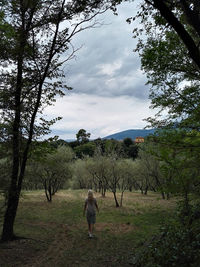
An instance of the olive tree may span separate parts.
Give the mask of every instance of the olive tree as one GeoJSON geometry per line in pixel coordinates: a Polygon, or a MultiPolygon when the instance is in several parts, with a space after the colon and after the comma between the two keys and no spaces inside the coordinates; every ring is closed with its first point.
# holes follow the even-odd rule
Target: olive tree
{"type": "Polygon", "coordinates": [[[74,154],[70,147],[64,146],[61,147],[58,147],[58,148],[55,153],[51,154],[49,154],[40,162],[38,162],[38,165],[35,171],[35,175],[39,177],[40,177],[41,184],[42,183],[45,190],[45,194],[48,201],[50,202],[52,201],[52,197],[58,190],[63,188],[67,180],[69,180],[72,176],[71,163],[73,159],[74,155],[74,154]]]}
{"type": "Polygon", "coordinates": [[[92,159],[84,158],[82,159],[78,159],[73,163],[72,168],[73,174],[71,182],[73,188],[76,189],[83,189],[87,188],[88,189],[93,187],[93,178],[88,170],[88,164],[91,165],[92,163],[92,159]]]}

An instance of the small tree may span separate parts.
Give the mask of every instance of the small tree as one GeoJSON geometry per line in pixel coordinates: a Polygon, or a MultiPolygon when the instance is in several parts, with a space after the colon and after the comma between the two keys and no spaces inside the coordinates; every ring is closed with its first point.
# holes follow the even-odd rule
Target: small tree
{"type": "MultiPolygon", "coordinates": [[[[174,194],[179,195],[183,198],[182,207],[183,214],[184,214],[189,218],[191,210],[190,209],[190,194],[195,192],[196,185],[200,184],[200,169],[199,164],[200,154],[200,150],[199,146],[200,142],[199,133],[197,136],[195,130],[193,134],[190,131],[178,129],[163,131],[159,135],[154,138],[158,148],[157,152],[157,157],[161,162],[161,171],[165,179],[165,184],[164,184],[166,191],[174,194]]],[[[197,195],[199,199],[199,195],[197,194],[197,195]]]]}
{"type": "Polygon", "coordinates": [[[158,150],[156,146],[150,143],[146,142],[147,143],[140,146],[139,155],[140,170],[139,171],[141,177],[142,175],[143,179],[143,186],[142,193],[144,189],[144,192],[146,195],[149,188],[153,189],[157,191],[160,191],[163,199],[165,198],[165,186],[166,180],[163,176],[160,169],[160,162],[157,157],[153,154],[158,150]]]}
{"type": "Polygon", "coordinates": [[[121,174],[119,170],[118,163],[118,159],[119,159],[117,154],[113,152],[113,153],[109,155],[108,160],[108,164],[107,179],[108,188],[110,189],[113,194],[115,202],[116,207],[118,207],[120,206],[117,198],[117,188],[118,188],[121,176],[121,174]]]}
{"type": "Polygon", "coordinates": [[[90,141],[89,140],[91,134],[86,132],[86,130],[84,129],[80,129],[76,135],[77,141],[79,144],[84,144],[90,141]]]}
{"type": "Polygon", "coordinates": [[[95,156],[89,161],[87,161],[87,163],[86,167],[88,172],[92,177],[95,190],[99,189],[99,192],[101,192],[102,197],[105,197],[106,191],[108,188],[107,180],[108,172],[108,161],[107,157],[103,156],[99,151],[96,151],[95,156]]]}
{"type": "Polygon", "coordinates": [[[50,202],[52,201],[52,196],[60,189],[62,189],[67,180],[69,180],[72,176],[72,171],[70,165],[71,162],[74,156],[73,152],[72,152],[71,148],[70,148],[66,146],[61,146],[63,147],[59,147],[55,153],[47,155],[45,159],[40,164],[38,161],[38,167],[36,173],[37,176],[39,176],[44,187],[47,200],[50,202]]]}
{"type": "Polygon", "coordinates": [[[135,166],[133,161],[129,159],[123,159],[118,162],[118,169],[121,177],[120,178],[119,185],[119,189],[121,193],[120,202],[120,203],[121,208],[123,203],[123,198],[125,190],[129,189],[133,185],[134,181],[134,168],[135,166]]]}
{"type": "Polygon", "coordinates": [[[88,164],[93,160],[89,158],[82,158],[84,159],[79,159],[74,162],[72,166],[72,169],[73,175],[71,183],[72,183],[72,187],[75,189],[79,189],[92,188],[93,182],[93,178],[87,168],[88,164]]]}

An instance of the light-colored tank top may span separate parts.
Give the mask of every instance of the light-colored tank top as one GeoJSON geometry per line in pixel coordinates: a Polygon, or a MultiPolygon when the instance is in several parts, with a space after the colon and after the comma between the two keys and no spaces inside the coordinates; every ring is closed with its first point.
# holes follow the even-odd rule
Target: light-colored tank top
{"type": "Polygon", "coordinates": [[[93,201],[89,201],[88,198],[85,200],[85,202],[87,205],[87,212],[92,213],[90,214],[95,214],[96,212],[96,200],[97,199],[93,198],[93,201]]]}

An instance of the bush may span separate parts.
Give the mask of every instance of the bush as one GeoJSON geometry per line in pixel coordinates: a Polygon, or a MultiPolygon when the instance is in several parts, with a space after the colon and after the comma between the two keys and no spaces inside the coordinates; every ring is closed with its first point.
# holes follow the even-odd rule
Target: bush
{"type": "Polygon", "coordinates": [[[136,252],[135,256],[132,258],[131,263],[136,267],[166,267],[171,266],[180,267],[178,266],[184,267],[189,266],[194,267],[198,267],[200,262],[200,231],[199,222],[195,224],[195,227],[187,228],[180,224],[176,223],[166,226],[162,228],[160,234],[152,239],[136,252]]]}

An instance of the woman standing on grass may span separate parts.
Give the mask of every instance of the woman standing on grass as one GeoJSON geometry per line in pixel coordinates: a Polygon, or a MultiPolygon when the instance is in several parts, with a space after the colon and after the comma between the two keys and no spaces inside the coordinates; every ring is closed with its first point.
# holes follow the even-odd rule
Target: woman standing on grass
{"type": "Polygon", "coordinates": [[[96,208],[99,213],[99,210],[96,199],[94,198],[92,190],[89,190],[88,192],[88,196],[86,200],[85,201],[84,209],[83,214],[85,217],[85,210],[86,212],[86,216],[88,224],[88,233],[90,238],[94,237],[93,236],[92,231],[93,233],[93,227],[96,221],[96,208]]]}

